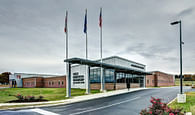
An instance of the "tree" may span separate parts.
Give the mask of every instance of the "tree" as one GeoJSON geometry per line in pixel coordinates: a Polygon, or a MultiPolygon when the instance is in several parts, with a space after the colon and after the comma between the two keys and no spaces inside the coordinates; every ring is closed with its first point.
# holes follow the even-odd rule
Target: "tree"
{"type": "Polygon", "coordinates": [[[9,83],[9,75],[12,73],[8,72],[4,72],[0,74],[0,83],[4,83],[3,84],[5,83],[9,83]]]}
{"type": "Polygon", "coordinates": [[[184,77],[184,81],[192,81],[192,77],[191,76],[193,75],[189,74],[185,74],[184,77]]]}
{"type": "Polygon", "coordinates": [[[190,77],[192,77],[192,81],[195,81],[195,74],[194,74],[190,77]]]}
{"type": "Polygon", "coordinates": [[[179,75],[175,75],[175,78],[179,78],[179,75]]]}

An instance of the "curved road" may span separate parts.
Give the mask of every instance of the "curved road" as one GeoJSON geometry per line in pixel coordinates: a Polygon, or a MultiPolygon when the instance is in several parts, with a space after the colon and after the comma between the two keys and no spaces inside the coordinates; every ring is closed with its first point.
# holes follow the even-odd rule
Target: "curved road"
{"type": "MultiPolygon", "coordinates": [[[[179,87],[170,87],[168,88],[156,88],[133,92],[127,94],[123,94],[115,96],[107,97],[93,100],[76,103],[67,105],[63,105],[51,107],[47,107],[31,109],[22,110],[14,111],[0,111],[0,114],[15,115],[26,115],[24,114],[33,115],[38,115],[42,114],[49,115],[58,115],[56,114],[65,115],[114,115],[138,115],[141,110],[146,108],[149,107],[150,103],[151,96],[157,98],[161,98],[164,102],[168,103],[169,102],[175,98],[179,92],[179,87]]],[[[191,91],[193,90],[189,87],[184,87],[184,91],[191,91]]]]}

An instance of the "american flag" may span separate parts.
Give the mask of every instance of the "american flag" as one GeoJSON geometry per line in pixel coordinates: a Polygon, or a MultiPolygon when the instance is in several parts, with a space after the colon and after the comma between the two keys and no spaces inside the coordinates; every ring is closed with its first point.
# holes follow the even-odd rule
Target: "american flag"
{"type": "Polygon", "coordinates": [[[65,23],[64,32],[67,33],[67,20],[68,12],[66,11],[65,23]]]}

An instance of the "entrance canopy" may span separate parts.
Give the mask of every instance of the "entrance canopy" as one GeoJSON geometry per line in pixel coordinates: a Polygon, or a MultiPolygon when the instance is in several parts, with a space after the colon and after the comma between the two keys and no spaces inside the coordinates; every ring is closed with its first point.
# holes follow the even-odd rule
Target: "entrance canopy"
{"type": "Polygon", "coordinates": [[[130,68],[117,65],[110,64],[104,63],[102,63],[98,61],[94,61],[86,59],[78,58],[72,58],[64,60],[64,62],[68,62],[70,64],[76,64],[87,65],[91,67],[102,67],[106,69],[113,69],[116,71],[114,72],[119,72],[128,73],[142,75],[152,75],[152,73],[138,70],[130,68]]]}

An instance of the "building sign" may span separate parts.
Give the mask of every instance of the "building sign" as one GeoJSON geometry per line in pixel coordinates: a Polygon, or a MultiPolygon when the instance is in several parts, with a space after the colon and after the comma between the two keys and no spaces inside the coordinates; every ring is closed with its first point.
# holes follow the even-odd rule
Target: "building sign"
{"type": "Polygon", "coordinates": [[[80,73],[77,72],[73,73],[73,84],[84,84],[84,75],[80,75],[78,74],[80,73]]]}

